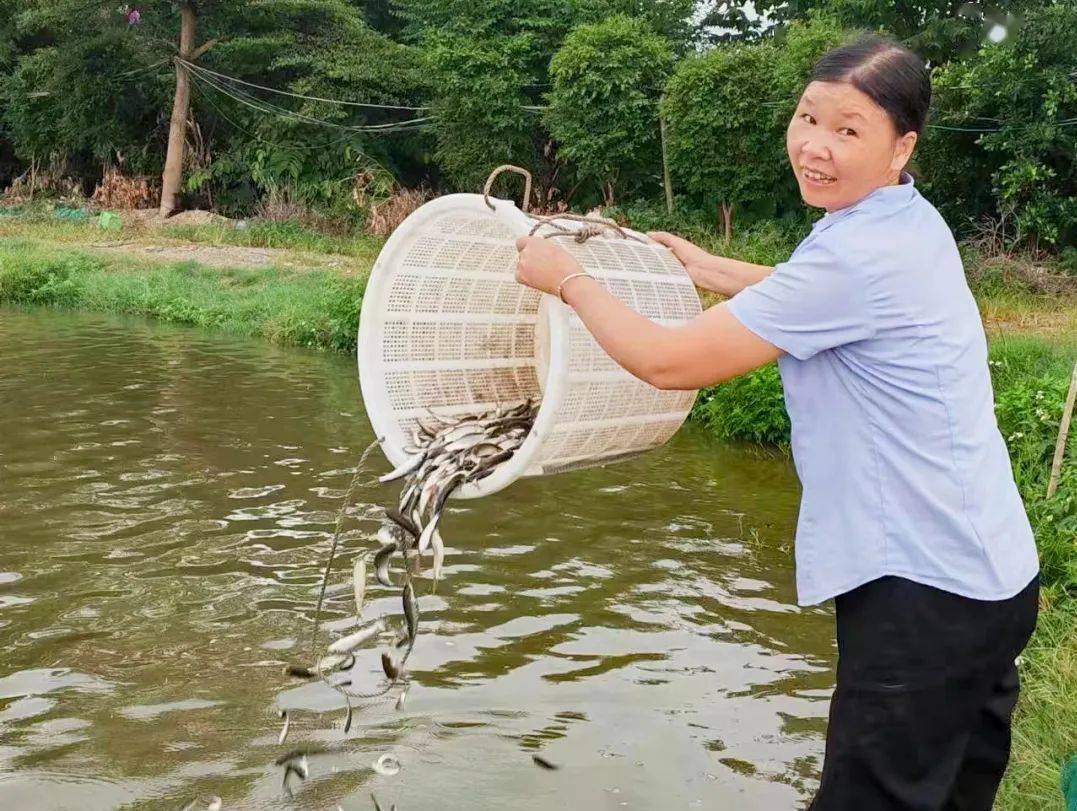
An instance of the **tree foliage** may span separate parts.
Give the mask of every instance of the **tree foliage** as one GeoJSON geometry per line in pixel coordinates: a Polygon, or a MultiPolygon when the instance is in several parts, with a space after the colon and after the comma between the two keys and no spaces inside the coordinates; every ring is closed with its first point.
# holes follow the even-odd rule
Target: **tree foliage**
{"type": "Polygon", "coordinates": [[[785,171],[783,153],[784,138],[770,103],[775,99],[776,85],[771,68],[778,56],[772,43],[755,44],[720,45],[704,55],[682,61],[668,83],[661,111],[668,122],[668,148],[671,171],[697,205],[705,206],[711,200],[721,200],[728,220],[733,208],[763,204],[770,200],[785,171]]]}
{"type": "Polygon", "coordinates": [[[560,143],[561,156],[577,165],[580,176],[603,185],[606,204],[613,205],[617,188],[660,174],[658,101],[675,59],[667,41],[641,20],[618,15],[598,24],[581,26],[570,34],[549,67],[553,82],[547,119],[550,132],[560,143]]]}
{"type": "Polygon", "coordinates": [[[424,57],[436,84],[432,110],[437,120],[435,127],[437,140],[436,161],[457,189],[477,191],[492,168],[502,163],[534,165],[536,159],[533,136],[537,118],[520,107],[529,101],[526,89],[532,76],[522,67],[533,46],[530,36],[523,34],[477,41],[453,33],[428,38],[424,48],[424,57]]]}
{"type": "Polygon", "coordinates": [[[922,148],[921,159],[929,191],[956,228],[987,216],[1007,219],[1014,229],[1013,236],[1058,246],[1077,244],[1077,50],[1077,6],[1061,4],[1034,10],[1012,36],[1000,43],[983,46],[973,57],[947,66],[936,73],[936,106],[932,122],[938,127],[931,131],[922,148]]]}

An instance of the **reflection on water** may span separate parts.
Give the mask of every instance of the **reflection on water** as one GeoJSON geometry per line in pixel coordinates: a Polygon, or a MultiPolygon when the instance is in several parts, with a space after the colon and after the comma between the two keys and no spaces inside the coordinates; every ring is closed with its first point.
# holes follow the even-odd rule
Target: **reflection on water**
{"type": "MultiPolygon", "coordinates": [[[[710,808],[796,808],[815,786],[832,673],[832,621],[825,611],[795,608],[790,544],[798,490],[787,461],[724,446],[688,427],[665,448],[619,465],[523,482],[484,500],[453,503],[441,527],[448,546],[444,578],[435,596],[420,588],[421,630],[410,664],[415,681],[401,712],[386,698],[363,704],[347,737],[339,697],[323,685],[287,682],[281,666],[305,658],[320,575],[336,510],[359,454],[372,438],[349,359],[105,317],[5,310],[0,315],[0,806],[6,808],[177,808],[193,796],[219,794],[228,808],[371,808],[370,792],[401,809],[710,808]],[[287,799],[274,758],[302,742],[330,750],[311,760],[311,777],[287,799]],[[403,763],[395,777],[377,775],[370,764],[388,750],[403,763]],[[288,747],[277,746],[278,707],[293,710],[288,747]],[[534,767],[532,752],[562,766],[555,772],[534,767]]],[[[372,544],[383,505],[395,502],[396,490],[369,483],[359,490],[327,599],[328,629],[336,634],[354,627],[349,581],[352,557],[372,544]]],[[[366,616],[400,613],[399,592],[371,584],[366,616]]],[[[357,682],[376,682],[377,655],[368,651],[351,674],[357,682]]]]}

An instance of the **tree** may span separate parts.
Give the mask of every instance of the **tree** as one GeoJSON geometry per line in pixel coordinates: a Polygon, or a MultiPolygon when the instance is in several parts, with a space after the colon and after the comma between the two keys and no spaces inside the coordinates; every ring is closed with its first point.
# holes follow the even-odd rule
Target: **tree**
{"type": "Polygon", "coordinates": [[[459,35],[446,34],[426,39],[423,49],[424,57],[436,82],[437,91],[432,103],[437,143],[436,160],[457,188],[470,191],[478,190],[494,166],[505,163],[533,166],[537,159],[533,135],[537,122],[536,116],[522,107],[530,101],[525,90],[532,76],[521,67],[534,46],[529,35],[517,35],[477,41],[459,35]]]}
{"type": "Polygon", "coordinates": [[[1077,41],[1077,7],[1060,3],[1030,12],[1023,25],[1001,43],[984,45],[972,58],[940,68],[935,77],[936,101],[931,128],[920,150],[927,192],[958,229],[985,216],[1006,220],[1014,226],[1013,239],[1035,245],[1077,246],[1077,53],[1072,45],[1077,41]]]}
{"type": "MultiPolygon", "coordinates": [[[[161,174],[166,154],[169,102],[173,102],[173,157],[186,140],[200,144],[199,154],[171,163],[166,198],[194,190],[215,201],[252,202],[259,194],[294,183],[308,200],[350,200],[349,176],[340,169],[367,158],[380,165],[400,158],[411,170],[427,147],[420,134],[370,135],[336,128],[398,120],[409,114],[368,110],[293,99],[182,71],[193,109],[185,115],[183,99],[175,105],[178,81],[171,79],[184,11],[167,0],[140,2],[134,22],[124,7],[105,0],[10,0],[16,13],[0,22],[0,61],[10,51],[9,69],[0,73],[0,133],[9,131],[25,162],[50,155],[62,156],[65,169],[92,183],[103,168],[123,157],[126,170],[161,174]],[[324,127],[299,120],[298,114],[330,122],[324,127]],[[184,169],[186,183],[177,182],[176,163],[184,169]],[[247,102],[232,96],[248,92],[247,102]],[[15,33],[2,36],[7,23],[15,33]]],[[[206,68],[283,90],[355,101],[412,105],[422,103],[420,72],[411,50],[371,30],[348,0],[232,0],[226,3],[199,0],[197,28],[201,41],[218,43],[200,60],[206,68]]]]}
{"type": "Polygon", "coordinates": [[[1026,10],[1043,5],[1051,0],[906,0],[896,3],[889,0],[755,0],[751,3],[710,0],[699,17],[700,38],[710,42],[759,39],[774,35],[793,22],[807,20],[819,15],[831,17],[842,27],[884,32],[901,41],[935,65],[973,53],[995,25],[1014,26],[1026,10]]]}
{"type": "Polygon", "coordinates": [[[70,0],[60,0],[52,4],[16,3],[8,20],[11,32],[6,59],[9,68],[0,78],[0,122],[14,143],[17,156],[30,164],[56,156],[69,167],[109,164],[122,158],[136,170],[152,164],[145,147],[155,132],[166,88],[153,62],[162,56],[146,39],[133,30],[126,17],[111,4],[77,4],[70,0]]]}
{"type": "Polygon", "coordinates": [[[579,175],[602,184],[605,205],[614,205],[618,186],[654,174],[659,163],[658,99],[673,65],[673,54],[668,42],[640,20],[618,15],[600,23],[579,27],[569,35],[551,63],[552,88],[546,120],[551,133],[560,143],[561,155],[576,164],[579,175]]]}
{"type": "Polygon", "coordinates": [[[827,0],[819,8],[846,28],[879,30],[897,39],[936,66],[970,55],[987,39],[987,34],[996,24],[1014,27],[1025,10],[1040,5],[1039,0],[924,0],[914,0],[897,3],[880,0],[827,0]]]}
{"type": "Polygon", "coordinates": [[[649,29],[666,39],[673,51],[679,55],[684,55],[690,51],[695,43],[697,32],[697,27],[694,21],[696,6],[695,0],[589,0],[588,5],[594,8],[594,13],[599,21],[618,15],[627,16],[645,22],[649,29]]]}
{"type": "Polygon", "coordinates": [[[203,46],[196,47],[196,31],[198,8],[194,0],[180,0],[179,7],[181,18],[178,57],[175,61],[175,90],[169,130],[167,151],[162,180],[162,187],[159,213],[162,218],[170,216],[177,207],[182,178],[185,141],[190,99],[190,80],[188,68],[182,62],[192,62],[197,59],[203,46]]]}
{"type": "Polygon", "coordinates": [[[420,128],[383,134],[359,131],[356,127],[394,124],[429,115],[428,111],[359,108],[352,103],[421,106],[429,92],[416,49],[394,42],[368,26],[355,8],[339,0],[261,1],[258,15],[243,9],[217,7],[212,18],[222,42],[204,58],[205,67],[243,80],[304,97],[294,98],[202,74],[197,82],[199,119],[210,128],[216,153],[211,163],[192,174],[188,186],[228,202],[224,205],[241,209],[254,198],[267,196],[306,207],[327,208],[338,214],[354,214],[352,192],[357,173],[370,169],[417,183],[430,172],[425,157],[431,150],[431,138],[420,128]],[[315,99],[342,100],[339,104],[315,99]]]}
{"type": "Polygon", "coordinates": [[[556,194],[568,200],[574,192],[562,193],[558,186],[576,189],[579,184],[536,114],[522,106],[542,107],[546,89],[551,85],[550,62],[570,31],[580,25],[596,23],[619,11],[644,19],[658,32],[670,38],[673,49],[687,49],[691,0],[659,0],[653,3],[636,0],[397,0],[395,8],[405,23],[402,35],[422,52],[433,87],[432,102],[438,119],[436,159],[455,186],[473,190],[501,160],[525,165],[535,174],[535,186],[540,205],[548,206],[556,194]]]}
{"type": "Polygon", "coordinates": [[[734,208],[771,201],[785,171],[783,128],[778,127],[770,102],[775,96],[775,82],[772,67],[778,56],[770,43],[751,45],[721,45],[702,56],[682,60],[667,85],[661,111],[667,120],[669,159],[674,177],[686,188],[697,204],[704,205],[716,196],[720,201],[725,238],[731,239],[734,208]]]}

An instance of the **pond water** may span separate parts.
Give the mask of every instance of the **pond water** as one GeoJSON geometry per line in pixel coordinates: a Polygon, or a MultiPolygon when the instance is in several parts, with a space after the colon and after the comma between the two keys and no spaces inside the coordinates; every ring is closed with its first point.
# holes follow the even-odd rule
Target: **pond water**
{"type": "MultiPolygon", "coordinates": [[[[801,807],[816,784],[833,673],[832,615],[795,607],[791,544],[799,490],[788,459],[721,443],[688,425],[665,448],[607,468],[525,480],[485,500],[453,502],[441,526],[449,553],[436,595],[420,580],[421,631],[409,665],[414,682],[400,711],[391,696],[362,703],[346,736],[341,698],[323,684],[290,681],[281,671],[286,663],[306,663],[315,602],[336,514],[360,452],[371,440],[351,359],[133,320],[44,311],[0,310],[0,807],[32,809],[179,808],[193,798],[219,795],[225,808],[370,809],[372,791],[385,809],[694,809],[780,809],[801,807]],[[284,794],[276,756],[303,744],[331,750],[310,759],[310,778],[284,794]],[[370,765],[385,751],[400,758],[400,773],[380,776],[370,765]],[[280,707],[293,716],[288,742],[278,746],[280,707]],[[535,752],[561,767],[551,772],[532,763],[535,752]]],[[[327,599],[323,640],[354,628],[350,567],[357,552],[372,547],[383,507],[396,501],[397,489],[372,482],[388,465],[375,454],[350,513],[327,599]]],[[[399,591],[371,584],[365,616],[400,614],[399,591]]],[[[377,685],[378,656],[362,651],[351,675],[357,685],[377,685]]]]}

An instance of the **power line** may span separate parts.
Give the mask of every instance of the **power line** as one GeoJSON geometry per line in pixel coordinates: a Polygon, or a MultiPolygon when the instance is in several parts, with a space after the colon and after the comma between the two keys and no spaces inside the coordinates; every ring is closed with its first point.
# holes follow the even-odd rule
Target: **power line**
{"type": "Polygon", "coordinates": [[[385,132],[408,128],[416,128],[415,125],[428,121],[429,117],[408,120],[401,122],[390,122],[385,124],[356,126],[339,124],[285,108],[253,96],[245,91],[230,88],[207,75],[202,75],[199,66],[192,66],[191,73],[210,86],[233,99],[262,113],[276,115],[299,122],[329,127],[351,132],[385,132]]]}
{"type": "MultiPolygon", "coordinates": [[[[205,92],[201,84],[195,82],[194,87],[199,90],[199,95],[211,106],[218,115],[236,129],[256,141],[269,145],[275,144],[237,122],[222,109],[213,99],[211,94],[205,92]]],[[[353,138],[355,134],[349,134],[343,137],[320,144],[301,147],[305,151],[319,151],[344,142],[353,138]]]]}
{"type": "Polygon", "coordinates": [[[423,129],[433,117],[423,117],[400,122],[392,122],[384,124],[355,126],[329,121],[293,111],[256,98],[244,92],[228,88],[213,78],[201,74],[197,66],[190,70],[193,77],[203,84],[264,115],[271,115],[301,123],[325,127],[356,134],[376,134],[423,129]]]}
{"type": "MultiPolygon", "coordinates": [[[[268,87],[236,78],[201,66],[178,57],[178,61],[205,83],[236,101],[264,114],[275,115],[303,123],[334,128],[353,133],[386,133],[422,128],[437,117],[425,116],[398,122],[360,126],[344,125],[287,109],[258,98],[240,89],[227,87],[223,82],[231,82],[289,97],[354,107],[419,111],[432,109],[428,106],[416,107],[363,103],[299,94],[268,87]]],[[[974,117],[973,120],[992,121],[1000,125],[996,127],[969,127],[959,125],[966,122],[956,122],[945,124],[927,123],[926,128],[946,131],[988,134],[1003,131],[1007,125],[1025,127],[1052,125],[1064,128],[1077,124],[1077,119],[1068,119],[1057,122],[1031,122],[1021,125],[990,117],[974,117]]],[[[549,105],[519,105],[524,112],[541,113],[549,109],[549,105]]],[[[764,106],[786,106],[795,100],[770,100],[759,103],[764,106]]]]}
{"type": "Polygon", "coordinates": [[[301,94],[260,85],[218,72],[193,63],[180,57],[176,57],[177,61],[191,69],[197,69],[221,79],[268,92],[302,99],[346,106],[365,108],[416,111],[424,111],[431,108],[425,106],[421,107],[355,102],[301,94]]]}

